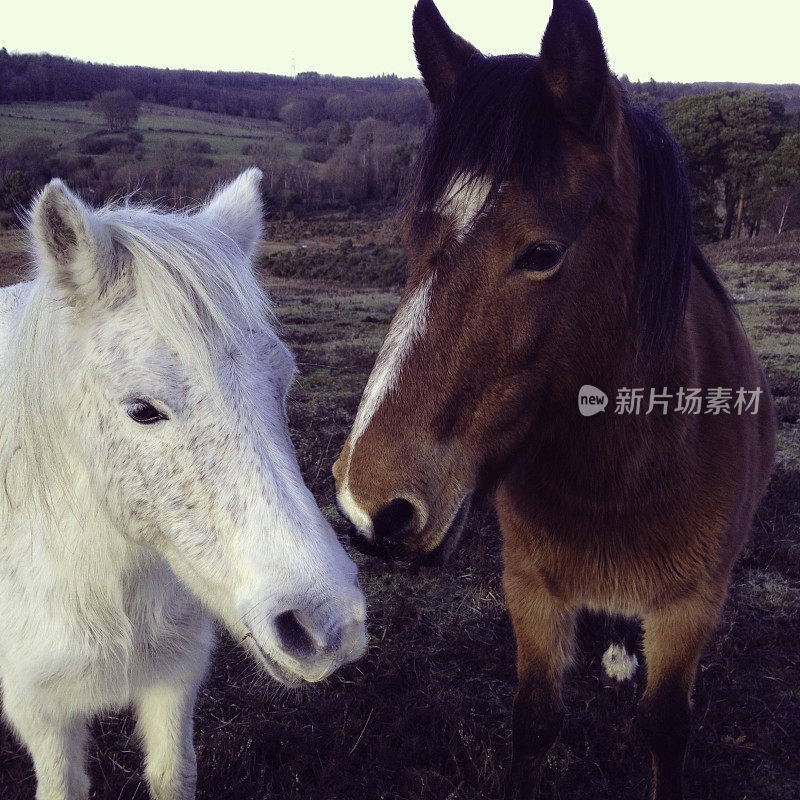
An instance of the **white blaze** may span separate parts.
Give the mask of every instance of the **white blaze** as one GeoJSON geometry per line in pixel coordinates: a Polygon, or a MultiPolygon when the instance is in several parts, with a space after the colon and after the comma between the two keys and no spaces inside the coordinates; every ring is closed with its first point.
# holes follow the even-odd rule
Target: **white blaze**
{"type": "Polygon", "coordinates": [[[350,446],[344,479],[337,498],[342,509],[356,526],[364,533],[372,533],[372,521],[368,514],[358,506],[349,488],[349,474],[352,458],[358,439],[363,435],[375,413],[397,384],[404,364],[413,346],[426,332],[431,290],[435,275],[433,272],[424,282],[417,287],[394,318],[377,358],[360,403],[350,437],[350,446]]]}
{"type": "Polygon", "coordinates": [[[437,205],[437,212],[449,218],[454,222],[456,229],[456,237],[459,241],[467,234],[485,206],[491,187],[491,182],[483,178],[477,178],[471,175],[460,175],[453,180],[444,196],[437,205]]]}

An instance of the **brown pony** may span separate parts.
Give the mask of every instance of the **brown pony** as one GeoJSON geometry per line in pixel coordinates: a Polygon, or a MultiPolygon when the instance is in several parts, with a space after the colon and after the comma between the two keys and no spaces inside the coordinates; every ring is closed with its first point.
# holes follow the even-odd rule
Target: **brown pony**
{"type": "Polygon", "coordinates": [[[435,113],[419,157],[401,226],[410,262],[408,281],[335,470],[339,507],[354,525],[354,541],[365,552],[433,558],[449,553],[462,527],[471,493],[478,487],[491,493],[504,537],[504,588],[517,643],[518,688],[513,711],[513,756],[509,795],[533,797],[542,764],[562,722],[561,681],[573,650],[576,614],[584,607],[642,619],[648,683],[638,706],[641,729],[653,755],[653,798],[680,798],[692,683],[700,654],[720,615],[734,561],[743,545],[772,466],[776,423],[767,382],[726,293],[693,241],[687,186],[676,147],[654,114],[630,106],[609,70],[595,14],[585,0],[556,0],[538,56],[485,57],[449,29],[431,0],[420,0],[413,13],[415,51],[435,113]]]}

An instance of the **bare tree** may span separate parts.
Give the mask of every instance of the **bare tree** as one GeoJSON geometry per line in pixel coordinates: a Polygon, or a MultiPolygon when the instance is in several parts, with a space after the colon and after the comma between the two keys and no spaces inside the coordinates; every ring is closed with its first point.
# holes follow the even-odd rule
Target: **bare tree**
{"type": "Polygon", "coordinates": [[[130,90],[126,89],[117,90],[104,92],[95,96],[92,102],[92,106],[95,111],[103,116],[109,128],[119,130],[133,126],[138,119],[140,110],[140,102],[130,90]]]}

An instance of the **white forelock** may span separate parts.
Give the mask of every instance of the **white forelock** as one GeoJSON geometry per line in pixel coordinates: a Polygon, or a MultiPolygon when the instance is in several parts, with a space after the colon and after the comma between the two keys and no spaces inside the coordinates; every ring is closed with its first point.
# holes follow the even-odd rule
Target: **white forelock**
{"type": "Polygon", "coordinates": [[[466,174],[462,174],[453,179],[444,196],[439,202],[436,207],[437,212],[452,220],[456,229],[456,239],[461,240],[468,233],[484,209],[491,190],[491,182],[484,178],[466,174]]]}

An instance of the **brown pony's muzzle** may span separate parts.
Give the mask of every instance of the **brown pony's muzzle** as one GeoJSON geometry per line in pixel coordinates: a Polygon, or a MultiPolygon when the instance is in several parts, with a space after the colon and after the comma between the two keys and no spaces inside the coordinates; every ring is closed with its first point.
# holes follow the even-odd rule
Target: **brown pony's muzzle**
{"type": "MultiPolygon", "coordinates": [[[[463,499],[451,521],[443,533],[424,531],[424,520],[411,501],[397,497],[377,512],[373,519],[373,535],[369,538],[352,523],[348,534],[352,546],[365,555],[376,556],[388,562],[399,560],[409,560],[414,563],[433,566],[445,563],[455,548],[463,531],[470,505],[470,494],[463,499]],[[436,542],[431,548],[431,542],[436,542]]],[[[346,515],[340,506],[340,514],[346,515]]]]}

